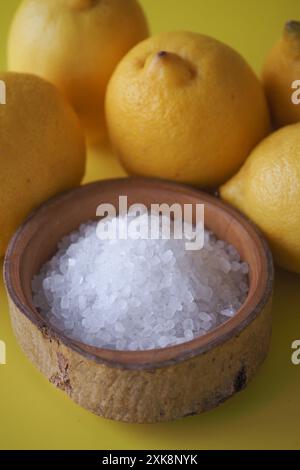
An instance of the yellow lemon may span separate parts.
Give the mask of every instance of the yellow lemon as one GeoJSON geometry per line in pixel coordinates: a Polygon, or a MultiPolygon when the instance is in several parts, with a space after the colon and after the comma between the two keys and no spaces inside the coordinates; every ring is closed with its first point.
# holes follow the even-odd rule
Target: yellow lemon
{"type": "Polygon", "coordinates": [[[101,140],[105,134],[105,127],[103,105],[105,90],[109,79],[116,65],[128,50],[148,35],[147,23],[141,8],[136,0],[24,0],[17,12],[13,22],[9,39],[8,54],[9,70],[34,73],[49,80],[59,87],[71,103],[81,119],[89,140],[94,143],[101,140]]]}
{"type": "Polygon", "coordinates": [[[291,21],[286,23],[283,35],[273,48],[269,54],[264,65],[263,72],[263,82],[270,107],[273,122],[276,127],[279,127],[300,121],[300,104],[293,103],[292,97],[295,92],[297,94],[296,99],[299,99],[299,92],[293,86],[295,86],[294,82],[300,80],[300,22],[291,21]]]}
{"type": "Polygon", "coordinates": [[[213,187],[231,177],[244,161],[251,150],[269,131],[269,117],[266,100],[260,82],[242,57],[229,47],[214,39],[203,35],[187,32],[170,32],[152,37],[135,46],[122,60],[117,67],[109,83],[106,98],[106,112],[109,134],[113,145],[128,173],[164,178],[197,185],[203,187],[213,187]]]}
{"type": "Polygon", "coordinates": [[[55,194],[73,187],[79,184],[84,174],[85,162],[85,146],[83,134],[77,117],[73,110],[57,89],[51,84],[35,76],[15,73],[1,73],[0,77],[1,83],[6,85],[2,89],[5,104],[0,104],[0,228],[0,258],[4,253],[9,239],[30,211],[55,194]]]}
{"type": "Polygon", "coordinates": [[[235,176],[219,189],[223,199],[242,211],[258,225],[264,233],[269,241],[277,263],[288,270],[300,272],[300,143],[300,123],[284,127],[272,134],[260,143],[252,152],[244,165],[235,176]]]}

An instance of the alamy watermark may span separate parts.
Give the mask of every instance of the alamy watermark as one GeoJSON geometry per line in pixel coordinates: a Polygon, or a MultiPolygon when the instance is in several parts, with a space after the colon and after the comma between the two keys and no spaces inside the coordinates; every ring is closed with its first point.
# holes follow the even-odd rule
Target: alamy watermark
{"type": "Polygon", "coordinates": [[[294,90],[291,96],[291,100],[294,105],[299,105],[300,103],[300,80],[294,80],[291,85],[291,88],[294,90]]]}
{"type": "Polygon", "coordinates": [[[295,365],[300,365],[300,340],[294,340],[291,346],[291,347],[293,350],[293,352],[291,356],[291,362],[295,365]]]}
{"type": "Polygon", "coordinates": [[[6,345],[4,341],[0,340],[0,365],[5,365],[6,363],[6,345]]]}
{"type": "Polygon", "coordinates": [[[96,212],[97,217],[102,217],[97,226],[97,237],[102,240],[129,239],[150,239],[154,240],[161,239],[185,239],[185,250],[200,250],[204,244],[204,204],[184,204],[174,203],[170,205],[166,203],[157,204],[153,203],[150,208],[145,206],[144,204],[136,203],[128,207],[128,196],[120,195],[117,207],[109,203],[104,203],[99,205],[96,212]]]}
{"type": "Polygon", "coordinates": [[[0,105],[5,105],[6,103],[6,85],[4,81],[2,80],[0,80],[0,105]]]}

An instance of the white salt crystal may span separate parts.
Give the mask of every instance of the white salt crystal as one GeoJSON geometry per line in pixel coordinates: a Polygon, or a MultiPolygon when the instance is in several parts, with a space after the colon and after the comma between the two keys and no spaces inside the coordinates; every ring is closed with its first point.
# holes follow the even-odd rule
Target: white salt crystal
{"type": "Polygon", "coordinates": [[[225,257],[221,257],[219,260],[220,266],[222,271],[227,274],[231,269],[231,264],[225,257]]]}
{"type": "Polygon", "coordinates": [[[193,330],[194,324],[193,325],[193,320],[189,318],[190,319],[185,319],[182,324],[183,324],[184,331],[185,330],[193,330]]]}
{"type": "Polygon", "coordinates": [[[166,263],[167,263],[173,258],[173,254],[171,250],[168,250],[162,254],[161,259],[166,263]]]}
{"type": "Polygon", "coordinates": [[[193,331],[189,329],[185,329],[187,330],[184,330],[184,336],[187,341],[192,340],[194,337],[193,331]]]}
{"type": "Polygon", "coordinates": [[[228,309],[224,309],[220,311],[220,314],[224,316],[231,317],[235,314],[235,310],[232,308],[226,308],[228,309]]]}
{"type": "Polygon", "coordinates": [[[249,272],[249,268],[247,263],[243,262],[241,264],[241,269],[242,273],[247,274],[249,272]]]}
{"type": "Polygon", "coordinates": [[[241,264],[239,262],[235,261],[233,261],[231,265],[232,272],[233,271],[235,272],[240,270],[241,266],[241,264]]]}
{"type": "Polygon", "coordinates": [[[70,304],[69,297],[65,296],[63,298],[62,296],[61,303],[61,307],[62,309],[66,309],[69,308],[70,304]]]}
{"type": "Polygon", "coordinates": [[[103,344],[108,343],[111,341],[111,334],[109,332],[105,331],[104,331],[101,336],[102,336],[102,341],[105,343],[103,344]]]}
{"type": "Polygon", "coordinates": [[[166,330],[169,331],[171,331],[175,326],[175,322],[171,320],[167,320],[169,321],[166,321],[164,325],[166,330]]]}
{"type": "Polygon", "coordinates": [[[209,313],[203,312],[199,312],[199,315],[198,315],[201,320],[205,322],[207,322],[211,321],[211,317],[212,319],[211,315],[207,314],[209,313]]]}
{"type": "Polygon", "coordinates": [[[133,341],[129,343],[128,348],[129,350],[134,351],[139,349],[139,346],[137,341],[133,341]]]}
{"type": "Polygon", "coordinates": [[[122,323],[118,322],[116,322],[114,326],[115,331],[119,333],[124,333],[125,329],[124,325],[122,323]]]}
{"type": "Polygon", "coordinates": [[[120,340],[117,340],[116,345],[116,349],[121,350],[127,349],[126,348],[127,344],[126,340],[122,339],[118,339],[120,340]]]}
{"type": "Polygon", "coordinates": [[[84,310],[86,307],[86,300],[85,296],[81,295],[78,298],[78,306],[80,310],[84,310]]]}
{"type": "MultiPolygon", "coordinates": [[[[46,277],[43,281],[42,284],[44,291],[49,290],[51,287],[51,278],[46,277]]],[[[37,290],[39,287],[38,285],[37,290]]]]}
{"type": "Polygon", "coordinates": [[[212,324],[209,322],[204,322],[201,324],[201,328],[206,331],[209,331],[211,328],[212,324]]]}
{"type": "MultiPolygon", "coordinates": [[[[125,300],[121,300],[119,304],[120,311],[121,310],[126,311],[128,306],[128,302],[125,300]]],[[[124,293],[123,294],[124,296],[124,293]]]]}
{"type": "Polygon", "coordinates": [[[139,307],[141,305],[141,301],[136,297],[132,297],[131,299],[131,303],[132,307],[139,307]]]}
{"type": "Polygon", "coordinates": [[[228,245],[228,250],[227,250],[232,259],[238,261],[240,260],[240,256],[237,250],[234,246],[230,245],[228,245]]]}
{"type": "Polygon", "coordinates": [[[168,345],[170,341],[168,336],[160,336],[160,338],[158,340],[158,346],[162,348],[167,346],[168,345]]]}
{"type": "Polygon", "coordinates": [[[155,342],[150,338],[144,338],[139,341],[139,345],[141,350],[147,350],[154,349],[155,347],[155,342]]]}
{"type": "Polygon", "coordinates": [[[241,281],[239,285],[240,290],[243,292],[248,292],[248,285],[245,281],[241,281]]]}
{"type": "MultiPolygon", "coordinates": [[[[248,291],[248,264],[242,261],[236,249],[216,237],[212,232],[205,230],[203,250],[195,251],[185,251],[185,240],[164,239],[154,240],[146,239],[100,240],[96,235],[97,222],[89,222],[80,226],[79,230],[64,238],[59,244],[59,250],[53,258],[43,266],[40,272],[32,281],[33,303],[55,328],[66,331],[68,336],[94,346],[122,350],[147,350],[179,344],[205,334],[211,329],[232,317],[244,301],[248,291]]],[[[147,233],[148,215],[144,214],[137,218],[143,233],[147,233]]],[[[161,216],[151,216],[151,223],[155,224],[162,234],[161,216]]],[[[120,217],[118,221],[124,227],[124,218],[120,217]]],[[[116,223],[115,218],[107,223],[116,223]]]]}
{"type": "Polygon", "coordinates": [[[223,249],[225,246],[225,242],[223,240],[219,240],[216,242],[216,246],[223,249]]]}

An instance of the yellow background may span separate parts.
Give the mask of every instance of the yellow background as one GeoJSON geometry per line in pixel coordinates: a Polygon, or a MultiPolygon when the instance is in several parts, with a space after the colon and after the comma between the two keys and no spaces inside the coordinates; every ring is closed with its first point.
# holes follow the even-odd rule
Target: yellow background
{"type": "MultiPolygon", "coordinates": [[[[7,365],[0,367],[0,449],[139,449],[217,449],[262,448],[283,449],[287,448],[300,449],[300,366],[291,365],[291,343],[296,339],[300,339],[300,277],[277,269],[275,286],[273,339],[270,355],[256,377],[247,389],[216,409],[203,415],[165,424],[149,425],[132,425],[108,421],[95,416],[77,406],[60,391],[48,384],[46,380],[26,359],[17,345],[11,330],[5,293],[2,281],[0,281],[0,338],[7,344],[7,365]]],[[[300,4],[298,0],[142,0],[153,32],[178,29],[193,30],[210,34],[230,44],[242,53],[258,72],[269,48],[280,34],[285,20],[300,19],[300,4]]],[[[109,154],[109,150],[103,150],[102,155],[90,154],[86,181],[123,174],[118,164],[109,154]]],[[[13,0],[0,0],[0,69],[5,69],[5,52],[6,36],[13,13],[19,1],[13,0]]]]}

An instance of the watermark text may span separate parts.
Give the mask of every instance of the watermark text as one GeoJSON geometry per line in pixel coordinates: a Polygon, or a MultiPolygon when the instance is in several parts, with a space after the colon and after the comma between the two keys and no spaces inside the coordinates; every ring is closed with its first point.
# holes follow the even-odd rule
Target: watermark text
{"type": "Polygon", "coordinates": [[[291,85],[291,88],[295,90],[292,94],[291,96],[291,100],[294,105],[299,105],[300,103],[300,80],[294,80],[291,85]]]}
{"type": "Polygon", "coordinates": [[[5,342],[0,340],[0,365],[5,365],[6,363],[6,346],[5,342]]]}
{"type": "Polygon", "coordinates": [[[294,340],[291,346],[292,349],[294,350],[291,356],[291,362],[295,365],[300,365],[300,340],[294,340]]]}
{"type": "Polygon", "coordinates": [[[154,203],[149,207],[143,204],[136,203],[128,207],[128,200],[127,196],[121,195],[118,201],[118,207],[109,203],[104,203],[99,205],[96,212],[97,217],[101,218],[97,226],[97,237],[102,240],[129,239],[135,240],[142,239],[150,239],[152,240],[163,239],[167,240],[173,238],[177,240],[185,239],[185,250],[200,250],[204,244],[204,204],[194,204],[188,203],[182,205],[178,203],[169,204],[165,203],[158,204],[154,203]]]}
{"type": "Polygon", "coordinates": [[[2,80],[0,80],[0,105],[5,105],[6,103],[6,85],[4,81],[2,80]]]}

